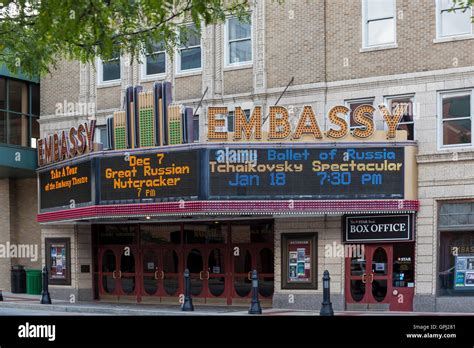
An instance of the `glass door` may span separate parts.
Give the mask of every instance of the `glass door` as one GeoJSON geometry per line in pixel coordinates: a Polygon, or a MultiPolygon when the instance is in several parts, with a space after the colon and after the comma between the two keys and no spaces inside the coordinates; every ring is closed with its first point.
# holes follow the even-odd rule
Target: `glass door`
{"type": "Polygon", "coordinates": [[[206,303],[228,303],[227,298],[229,284],[228,277],[229,268],[228,270],[228,255],[226,255],[226,250],[225,246],[220,246],[216,245],[214,246],[208,246],[206,252],[207,256],[205,277],[204,281],[206,289],[206,303]]]}
{"type": "Polygon", "coordinates": [[[163,301],[168,298],[172,303],[177,299],[180,293],[183,293],[183,283],[182,279],[183,271],[181,268],[180,264],[183,260],[180,253],[178,248],[172,247],[161,247],[162,261],[162,270],[160,271],[158,276],[161,282],[162,286],[160,291],[160,295],[163,301]]]}
{"type": "MultiPolygon", "coordinates": [[[[391,287],[392,279],[392,246],[385,245],[381,246],[374,245],[370,250],[370,267],[368,268],[370,272],[367,277],[367,281],[370,287],[369,303],[376,304],[389,303],[389,298],[387,295],[391,287]]],[[[369,306],[369,308],[374,306],[369,306]]]]}
{"type": "Polygon", "coordinates": [[[117,277],[118,263],[117,255],[116,250],[116,246],[104,246],[98,249],[99,255],[99,275],[98,279],[99,291],[99,295],[101,299],[107,298],[110,299],[117,299],[118,293],[117,277]]]}
{"type": "Polygon", "coordinates": [[[207,272],[205,271],[204,258],[204,254],[202,248],[195,246],[189,249],[185,249],[185,269],[189,269],[190,275],[190,292],[192,297],[199,298],[204,298],[204,281],[207,276],[207,272]]]}
{"type": "Polygon", "coordinates": [[[127,246],[123,246],[115,249],[116,253],[115,254],[119,261],[118,268],[116,273],[116,277],[118,285],[119,293],[119,299],[125,300],[129,300],[134,302],[137,301],[137,294],[138,274],[136,265],[137,251],[135,247],[127,246]]]}
{"type": "Polygon", "coordinates": [[[392,275],[392,257],[393,249],[392,245],[364,245],[364,253],[363,257],[355,256],[346,259],[346,275],[345,294],[347,308],[351,310],[382,309],[388,310],[390,299],[388,295],[391,291],[392,275]]]}

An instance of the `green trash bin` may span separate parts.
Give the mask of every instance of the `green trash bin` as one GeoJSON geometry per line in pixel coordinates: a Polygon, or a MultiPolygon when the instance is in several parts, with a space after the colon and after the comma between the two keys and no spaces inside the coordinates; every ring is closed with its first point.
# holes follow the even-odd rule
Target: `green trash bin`
{"type": "Polygon", "coordinates": [[[39,295],[42,291],[42,272],[41,270],[37,270],[31,269],[33,270],[26,270],[26,289],[27,294],[39,295]]]}

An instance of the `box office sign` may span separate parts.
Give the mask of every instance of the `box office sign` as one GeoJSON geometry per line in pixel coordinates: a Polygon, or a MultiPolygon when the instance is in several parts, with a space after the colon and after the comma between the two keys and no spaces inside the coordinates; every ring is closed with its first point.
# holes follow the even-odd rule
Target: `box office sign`
{"type": "Polygon", "coordinates": [[[359,216],[348,216],[344,217],[345,221],[343,235],[344,242],[356,243],[361,242],[367,243],[368,242],[395,241],[405,241],[412,240],[413,236],[412,228],[413,228],[410,214],[405,214],[401,215],[359,216]]]}

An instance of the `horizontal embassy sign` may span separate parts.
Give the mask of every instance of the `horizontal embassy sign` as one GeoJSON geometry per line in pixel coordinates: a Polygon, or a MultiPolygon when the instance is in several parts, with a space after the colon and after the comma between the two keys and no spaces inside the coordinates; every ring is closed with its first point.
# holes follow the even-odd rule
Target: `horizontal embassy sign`
{"type": "Polygon", "coordinates": [[[348,243],[361,242],[372,242],[412,240],[413,236],[412,230],[411,215],[407,214],[395,215],[353,216],[348,216],[344,217],[343,241],[348,243]]]}

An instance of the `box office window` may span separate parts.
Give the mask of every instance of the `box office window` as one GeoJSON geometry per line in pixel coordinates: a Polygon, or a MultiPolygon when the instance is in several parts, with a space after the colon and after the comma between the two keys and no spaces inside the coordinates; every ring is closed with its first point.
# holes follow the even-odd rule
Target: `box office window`
{"type": "Polygon", "coordinates": [[[287,233],[289,234],[282,234],[281,244],[282,242],[282,289],[317,289],[317,233],[287,233]]]}
{"type": "Polygon", "coordinates": [[[46,263],[48,271],[49,283],[53,285],[71,285],[71,257],[70,238],[46,238],[45,241],[46,263]]]}
{"type": "Polygon", "coordinates": [[[469,202],[467,203],[446,203],[441,205],[439,213],[439,241],[438,282],[438,294],[441,296],[474,296],[474,203],[469,202]]]}

